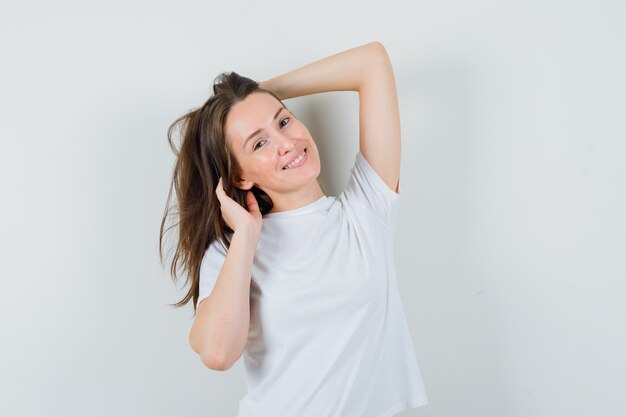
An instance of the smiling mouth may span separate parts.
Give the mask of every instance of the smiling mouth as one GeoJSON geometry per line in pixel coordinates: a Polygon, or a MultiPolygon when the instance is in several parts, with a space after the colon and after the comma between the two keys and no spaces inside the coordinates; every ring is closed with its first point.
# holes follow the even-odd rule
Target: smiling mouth
{"type": "MultiPolygon", "coordinates": [[[[297,157],[293,160],[295,161],[296,160],[299,158],[303,159],[307,156],[306,155],[307,148],[304,148],[303,152],[297,157]]],[[[291,164],[293,161],[281,169],[284,170],[290,169],[289,164],[291,164]]],[[[298,161],[295,165],[297,166],[302,161],[298,161]]]]}

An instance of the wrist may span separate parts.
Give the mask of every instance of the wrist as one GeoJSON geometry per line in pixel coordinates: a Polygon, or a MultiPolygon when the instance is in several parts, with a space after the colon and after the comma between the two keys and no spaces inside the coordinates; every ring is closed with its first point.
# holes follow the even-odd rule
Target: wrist
{"type": "Polygon", "coordinates": [[[259,88],[261,88],[270,91],[280,98],[282,100],[283,98],[277,88],[275,84],[270,81],[272,80],[264,80],[260,82],[259,83],[259,88]]]}

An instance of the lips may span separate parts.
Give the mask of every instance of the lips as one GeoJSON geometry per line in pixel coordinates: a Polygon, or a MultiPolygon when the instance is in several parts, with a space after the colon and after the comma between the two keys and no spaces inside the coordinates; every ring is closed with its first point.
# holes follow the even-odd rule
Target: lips
{"type": "Polygon", "coordinates": [[[302,152],[295,156],[282,168],[283,170],[288,169],[287,166],[301,156],[304,156],[306,153],[307,148],[304,148],[302,152]]]}

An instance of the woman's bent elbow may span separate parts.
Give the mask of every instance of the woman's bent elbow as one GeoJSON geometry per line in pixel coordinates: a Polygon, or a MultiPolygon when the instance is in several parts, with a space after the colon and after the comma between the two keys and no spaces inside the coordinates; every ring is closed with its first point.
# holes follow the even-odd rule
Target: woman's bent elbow
{"type": "Polygon", "coordinates": [[[225,371],[229,369],[232,365],[227,362],[224,358],[219,356],[207,354],[201,354],[200,356],[203,364],[208,368],[212,370],[219,371],[225,371]]]}

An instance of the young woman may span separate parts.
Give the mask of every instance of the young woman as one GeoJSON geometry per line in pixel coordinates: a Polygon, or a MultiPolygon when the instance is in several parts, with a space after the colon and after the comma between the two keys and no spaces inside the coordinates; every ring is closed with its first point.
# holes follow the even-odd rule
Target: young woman
{"type": "MultiPolygon", "coordinates": [[[[387,417],[428,403],[396,282],[393,249],[399,195],[400,151],[400,121],[393,69],[383,44],[372,42],[325,58],[260,83],[234,73],[222,73],[213,85],[213,94],[203,106],[177,119],[167,132],[171,144],[172,128],[182,122],[182,141],[172,181],[178,198],[179,240],[171,271],[176,278],[177,262],[182,262],[192,282],[188,294],[176,306],[183,306],[193,298],[195,317],[188,341],[209,369],[227,371],[243,354],[249,393],[239,402],[239,417],[387,417]],[[307,127],[283,104],[283,99],[330,91],[357,91],[361,110],[359,147],[347,186],[339,196],[326,196],[317,179],[321,168],[319,152],[307,127]]],[[[161,243],[167,211],[161,226],[161,243]]]]}

